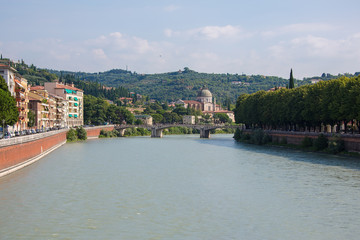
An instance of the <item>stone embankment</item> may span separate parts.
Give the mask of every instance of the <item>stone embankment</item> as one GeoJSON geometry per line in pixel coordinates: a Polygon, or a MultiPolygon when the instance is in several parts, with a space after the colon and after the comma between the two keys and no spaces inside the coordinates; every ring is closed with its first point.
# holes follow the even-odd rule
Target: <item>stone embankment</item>
{"type": "MultiPolygon", "coordinates": [[[[66,143],[66,134],[69,129],[64,129],[60,130],[18,137],[7,139],[0,139],[0,177],[1,177],[20,169],[38,160],[42,157],[56,149],[66,143]]],[[[115,129],[111,124],[110,126],[105,126],[93,127],[85,128],[87,132],[88,138],[97,138],[99,135],[101,130],[106,129],[107,131],[115,129]]]]}
{"type": "MultiPolygon", "coordinates": [[[[328,139],[335,135],[332,133],[310,132],[309,132],[275,131],[264,131],[271,136],[273,141],[281,142],[283,140],[287,140],[285,141],[289,144],[300,145],[305,137],[307,137],[315,139],[321,134],[325,135],[328,139]]],[[[345,150],[351,152],[360,152],[360,134],[336,134],[340,136],[343,141],[344,139],[345,146],[345,150]]],[[[251,133],[251,130],[242,130],[245,132],[251,133]]]]}

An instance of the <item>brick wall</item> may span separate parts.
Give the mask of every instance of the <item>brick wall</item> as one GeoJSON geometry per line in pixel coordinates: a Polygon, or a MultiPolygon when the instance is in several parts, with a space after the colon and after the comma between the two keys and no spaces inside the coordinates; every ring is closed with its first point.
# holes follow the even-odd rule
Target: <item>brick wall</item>
{"type": "Polygon", "coordinates": [[[59,132],[60,133],[31,141],[16,144],[3,147],[0,148],[0,171],[7,168],[20,164],[25,161],[32,158],[37,156],[53,147],[66,141],[66,131],[59,132]]]}
{"type": "Polygon", "coordinates": [[[95,138],[99,136],[100,135],[100,131],[103,129],[107,131],[112,131],[114,128],[114,126],[110,125],[112,126],[105,126],[95,127],[85,128],[87,132],[87,137],[90,138],[95,138]]]}

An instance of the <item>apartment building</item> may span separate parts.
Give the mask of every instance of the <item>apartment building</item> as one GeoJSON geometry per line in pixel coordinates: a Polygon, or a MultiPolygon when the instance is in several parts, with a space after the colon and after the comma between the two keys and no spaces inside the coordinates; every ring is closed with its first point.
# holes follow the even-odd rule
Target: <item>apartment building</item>
{"type": "Polygon", "coordinates": [[[44,88],[50,93],[61,97],[67,101],[67,107],[65,119],[67,126],[72,127],[79,126],[83,125],[83,90],[75,88],[73,84],[67,85],[62,83],[54,82],[44,82],[44,88]]]}

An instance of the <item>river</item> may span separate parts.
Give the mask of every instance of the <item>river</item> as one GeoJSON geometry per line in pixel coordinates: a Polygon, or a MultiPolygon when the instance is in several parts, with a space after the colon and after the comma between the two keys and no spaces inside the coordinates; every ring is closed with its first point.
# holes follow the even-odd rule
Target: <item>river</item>
{"type": "Polygon", "coordinates": [[[360,163],[359,159],[298,151],[273,147],[248,145],[234,142],[231,135],[212,135],[212,139],[200,139],[198,135],[166,136],[161,139],[146,137],[89,140],[84,143],[66,144],[29,167],[0,179],[0,239],[37,239],[103,239],[250,239],[283,239],[302,240],[360,239],[360,163]]]}

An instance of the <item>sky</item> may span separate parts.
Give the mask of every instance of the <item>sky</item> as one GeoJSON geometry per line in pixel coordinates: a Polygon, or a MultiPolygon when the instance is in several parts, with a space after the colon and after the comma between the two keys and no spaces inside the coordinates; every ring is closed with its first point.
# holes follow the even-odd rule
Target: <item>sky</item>
{"type": "Polygon", "coordinates": [[[198,72],[277,76],[288,78],[292,68],[295,79],[301,79],[305,77],[320,76],[323,72],[332,74],[360,72],[360,0],[354,0],[281,0],[217,0],[61,0],[0,0],[0,54],[15,61],[23,59],[27,63],[42,68],[61,70],[89,72],[101,72],[113,69],[125,69],[139,73],[162,73],[176,71],[187,67],[198,72]]]}

